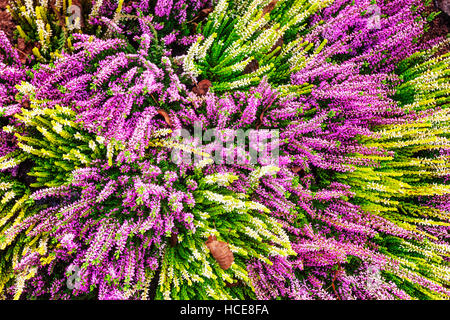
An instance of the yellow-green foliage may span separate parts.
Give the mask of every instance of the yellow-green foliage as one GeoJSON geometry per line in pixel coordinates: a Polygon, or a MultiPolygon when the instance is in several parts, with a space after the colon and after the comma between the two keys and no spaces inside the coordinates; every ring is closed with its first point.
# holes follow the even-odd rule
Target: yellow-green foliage
{"type": "MultiPolygon", "coordinates": [[[[24,286],[24,281],[33,276],[36,271],[35,269],[23,269],[15,270],[21,258],[27,254],[37,252],[43,255],[47,253],[47,244],[49,239],[43,235],[39,235],[34,237],[28,237],[28,232],[32,229],[24,230],[18,228],[23,221],[32,219],[32,216],[36,214],[38,209],[31,207],[29,202],[30,190],[20,182],[10,179],[0,178],[0,211],[1,215],[0,224],[0,292],[3,293],[7,286],[15,284],[16,288],[15,296],[19,297],[24,286]]],[[[29,223],[31,227],[38,221],[29,223]]]]}
{"type": "Polygon", "coordinates": [[[416,116],[411,115],[412,120],[404,121],[390,125],[381,126],[377,128],[373,137],[364,137],[360,140],[367,146],[393,153],[393,157],[386,155],[379,168],[357,168],[351,173],[339,174],[340,178],[351,182],[357,195],[361,200],[363,207],[369,211],[382,215],[391,220],[400,223],[411,223],[408,228],[415,229],[412,224],[423,224],[427,225],[438,224],[443,221],[448,221],[447,215],[438,210],[415,204],[411,200],[420,197],[429,197],[450,193],[450,185],[443,183],[441,178],[450,175],[450,156],[443,154],[439,154],[439,150],[450,149],[450,112],[449,105],[450,55],[446,54],[411,67],[401,74],[406,81],[398,87],[397,94],[412,93],[407,102],[401,102],[402,107],[409,112],[417,112],[416,116]],[[409,212],[411,216],[406,216],[404,212],[409,212]],[[433,110],[432,114],[426,110],[433,110]]]}
{"type": "Polygon", "coordinates": [[[75,112],[68,108],[57,106],[56,109],[42,109],[36,108],[29,111],[25,110],[20,114],[14,116],[28,128],[35,128],[31,131],[35,133],[33,136],[23,134],[20,128],[16,130],[15,135],[18,140],[18,145],[23,153],[17,155],[16,160],[9,163],[10,155],[5,156],[4,159],[0,159],[0,167],[4,168],[13,167],[17,162],[25,160],[27,157],[31,157],[36,163],[29,175],[36,177],[37,182],[30,185],[32,187],[56,187],[66,183],[71,171],[79,167],[89,165],[91,161],[100,156],[100,149],[105,147],[94,140],[88,135],[79,130],[77,125],[72,119],[75,112]]]}
{"type": "MultiPolygon", "coordinates": [[[[272,264],[268,256],[288,256],[297,254],[291,248],[290,240],[280,224],[273,218],[268,215],[269,210],[262,205],[245,199],[249,196],[243,195],[241,199],[229,192],[225,194],[204,190],[194,192],[196,204],[192,212],[194,216],[195,230],[178,235],[178,244],[173,247],[167,247],[162,262],[159,291],[156,298],[173,299],[185,299],[194,297],[198,299],[232,299],[237,298],[244,299],[253,293],[252,285],[248,275],[246,265],[249,259],[254,258],[272,264]],[[212,257],[205,243],[210,235],[216,235],[218,240],[227,242],[236,259],[229,269],[223,270],[212,257]],[[239,280],[246,285],[235,288],[227,288],[226,283],[230,284],[239,280]]],[[[205,177],[199,186],[206,184],[212,185],[217,184],[217,174],[205,177]]]]}
{"type": "Polygon", "coordinates": [[[269,1],[255,0],[250,3],[242,10],[241,15],[235,14],[230,15],[229,11],[233,12],[227,0],[220,0],[202,29],[203,39],[199,38],[197,42],[190,48],[184,60],[184,71],[192,77],[201,76],[210,79],[213,83],[213,90],[218,91],[232,90],[246,87],[259,83],[262,76],[267,75],[271,81],[276,82],[286,79],[294,72],[302,69],[313,55],[319,53],[325,45],[326,41],[318,44],[310,43],[299,37],[294,38],[285,36],[287,32],[295,34],[304,29],[308,17],[332,2],[331,0],[323,1],[280,0],[269,14],[262,11],[269,1]],[[258,67],[247,74],[244,73],[245,68],[251,63],[256,61],[258,67]],[[284,45],[280,40],[284,40],[284,45]]]}
{"type": "Polygon", "coordinates": [[[428,290],[429,286],[450,285],[450,267],[444,258],[450,256],[450,247],[445,244],[434,242],[439,239],[422,228],[428,226],[450,226],[449,213],[426,205],[426,199],[450,193],[450,185],[442,178],[450,176],[450,156],[439,152],[450,148],[450,110],[449,106],[450,86],[450,54],[432,58],[434,50],[420,54],[416,54],[402,64],[400,76],[404,81],[398,88],[395,97],[399,97],[399,103],[411,118],[394,124],[379,126],[372,137],[361,137],[361,143],[387,152],[379,167],[355,167],[354,172],[337,174],[339,179],[352,186],[357,201],[364,210],[382,216],[414,234],[414,239],[392,239],[388,237],[380,241],[381,246],[380,250],[395,261],[396,267],[391,270],[392,279],[403,286],[407,283],[424,297],[432,299],[446,298],[445,292],[441,294],[438,290],[428,290]],[[430,282],[428,286],[421,286],[416,283],[425,283],[421,276],[425,276],[430,282]]]}

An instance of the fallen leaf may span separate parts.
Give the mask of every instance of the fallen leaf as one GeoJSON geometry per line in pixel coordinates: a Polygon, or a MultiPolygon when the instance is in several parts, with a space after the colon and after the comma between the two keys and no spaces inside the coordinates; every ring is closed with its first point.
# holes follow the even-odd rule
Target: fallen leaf
{"type": "Polygon", "coordinates": [[[157,110],[158,114],[161,115],[169,126],[172,127],[172,123],[169,116],[167,112],[161,109],[157,110]]]}
{"type": "Polygon", "coordinates": [[[191,91],[200,96],[205,96],[212,84],[209,80],[203,79],[205,80],[201,80],[191,91]]]}
{"type": "Polygon", "coordinates": [[[209,236],[208,240],[205,243],[214,258],[222,269],[227,270],[231,266],[234,261],[234,257],[232,252],[226,242],[218,241],[215,236],[209,236]]]}

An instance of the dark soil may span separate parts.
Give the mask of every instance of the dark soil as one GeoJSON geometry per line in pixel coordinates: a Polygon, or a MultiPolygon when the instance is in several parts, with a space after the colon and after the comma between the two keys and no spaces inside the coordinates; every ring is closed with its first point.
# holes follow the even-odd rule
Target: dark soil
{"type": "Polygon", "coordinates": [[[28,174],[34,166],[35,165],[33,161],[28,159],[19,164],[19,167],[17,171],[17,175],[15,178],[19,181],[25,184],[29,187],[31,183],[36,183],[37,181],[36,177],[28,175],[28,174]]]}
{"type": "Polygon", "coordinates": [[[12,20],[12,17],[6,8],[8,4],[8,0],[0,0],[0,30],[5,31],[6,35],[12,44],[18,49],[19,57],[22,63],[25,64],[32,54],[32,50],[35,46],[39,47],[39,44],[35,43],[30,43],[26,44],[24,40],[20,38],[18,39],[14,39],[14,34],[12,33],[16,30],[16,26],[12,20]]]}
{"type": "MultiPolygon", "coordinates": [[[[440,13],[433,21],[429,23],[429,28],[428,32],[424,36],[422,41],[426,42],[430,41],[438,37],[446,37],[450,35],[450,16],[443,12],[440,13]]],[[[427,9],[426,13],[429,14],[433,12],[440,11],[433,2],[427,9]]],[[[437,55],[446,53],[450,51],[450,44],[448,44],[438,51],[437,55]]]]}

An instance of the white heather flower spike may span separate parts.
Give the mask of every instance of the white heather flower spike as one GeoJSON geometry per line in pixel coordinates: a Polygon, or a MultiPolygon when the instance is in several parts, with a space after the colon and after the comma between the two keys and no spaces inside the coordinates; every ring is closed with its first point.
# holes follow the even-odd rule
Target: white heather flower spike
{"type": "Polygon", "coordinates": [[[22,81],[21,84],[22,85],[17,85],[16,87],[19,92],[24,95],[32,95],[36,92],[36,88],[34,86],[27,82],[22,81]]]}

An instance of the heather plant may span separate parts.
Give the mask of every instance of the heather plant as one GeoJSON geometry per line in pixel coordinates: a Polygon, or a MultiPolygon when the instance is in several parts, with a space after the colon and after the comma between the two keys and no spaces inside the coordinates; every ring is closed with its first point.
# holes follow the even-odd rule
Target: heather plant
{"type": "Polygon", "coordinates": [[[158,1],[153,9],[147,1],[137,3],[122,1],[83,1],[60,0],[53,2],[24,1],[12,1],[8,9],[17,24],[17,35],[24,40],[26,44],[30,43],[35,46],[32,51],[33,55],[41,62],[51,61],[60,55],[62,51],[70,52],[72,50],[73,34],[82,32],[100,37],[132,37],[140,34],[143,28],[151,35],[151,28],[158,31],[158,35],[165,44],[169,45],[173,43],[177,46],[183,46],[183,39],[190,35],[190,21],[196,20],[195,13],[201,9],[208,6],[208,1],[203,0],[197,1],[186,1],[182,0],[175,3],[158,1]]]}
{"type": "MultiPolygon", "coordinates": [[[[267,75],[270,81],[280,83],[289,79],[290,74],[302,68],[315,44],[300,39],[288,39],[285,43],[283,39],[286,33],[296,34],[300,30],[305,28],[305,19],[323,6],[327,6],[327,2],[319,1],[305,2],[297,1],[287,2],[283,5],[276,3],[274,9],[268,13],[263,6],[268,1],[252,1],[241,17],[226,13],[234,10],[227,1],[223,0],[218,2],[217,6],[204,26],[202,34],[190,48],[184,60],[183,67],[185,72],[195,80],[199,76],[212,81],[213,88],[216,92],[248,87],[259,83],[262,76],[267,75]]],[[[320,52],[326,42],[324,42],[314,49],[314,53],[320,52]]]]}
{"type": "MultiPolygon", "coordinates": [[[[336,52],[341,46],[340,42],[324,48],[316,57],[312,58],[302,71],[293,76],[294,84],[312,81],[315,85],[310,90],[312,97],[280,103],[275,102],[277,94],[261,87],[249,90],[249,94],[239,92],[219,99],[208,93],[206,99],[206,109],[200,100],[195,110],[206,115],[196,115],[191,110],[182,117],[187,125],[199,120],[206,124],[210,122],[222,128],[239,128],[243,126],[283,127],[286,131],[281,135],[282,149],[291,156],[295,172],[306,172],[304,179],[313,178],[312,190],[332,185],[336,180],[351,188],[347,193],[334,189],[332,198],[318,198],[331,204],[324,213],[315,213],[322,205],[315,203],[307,212],[325,232],[329,233],[330,228],[339,230],[339,234],[344,232],[368,234],[376,247],[382,238],[387,256],[381,257],[389,270],[387,278],[399,283],[398,279],[403,277],[406,271],[423,269],[424,260],[433,265],[434,274],[419,275],[410,276],[416,284],[404,284],[402,288],[411,294],[429,298],[445,297],[447,292],[440,284],[447,285],[445,255],[438,239],[432,236],[434,245],[423,239],[422,257],[417,258],[400,249],[404,246],[419,251],[416,240],[402,241],[402,237],[421,238],[424,233],[415,224],[432,224],[446,228],[448,224],[445,214],[428,207],[416,207],[411,199],[426,196],[441,196],[448,193],[448,186],[434,184],[437,178],[448,175],[445,170],[436,171],[436,165],[446,163],[446,159],[427,160],[423,161],[413,158],[420,149],[446,149],[444,122],[436,124],[436,131],[430,130],[427,134],[445,136],[417,141],[422,147],[412,146],[408,152],[401,140],[392,144],[386,149],[383,139],[388,139],[389,135],[373,133],[370,128],[388,123],[398,124],[402,122],[409,128],[413,126],[412,122],[423,128],[423,119],[416,120],[403,105],[396,105],[395,100],[409,98],[412,92],[418,92],[418,97],[426,96],[430,92],[422,93],[415,87],[419,82],[402,84],[394,96],[390,87],[405,78],[386,74],[360,75],[360,71],[366,73],[366,65],[361,63],[363,54],[340,63],[338,68],[333,66],[336,52]],[[370,224],[384,233],[401,236],[396,240],[390,236],[377,237],[377,232],[366,229],[370,224]],[[414,163],[422,167],[420,171],[400,171],[402,160],[404,169],[414,163]],[[411,218],[419,213],[432,215],[434,221],[411,218]],[[341,201],[334,203],[339,197],[352,198],[357,207],[341,201]],[[298,124],[291,120],[299,116],[306,122],[298,124]],[[434,139],[442,142],[435,146],[427,144],[434,139]],[[358,215],[364,216],[363,212],[371,213],[362,222],[358,215]],[[404,211],[403,205],[412,206],[410,211],[404,211]],[[371,136],[372,138],[359,140],[358,136],[371,136]],[[339,115],[345,116],[340,122],[335,122],[339,115]],[[402,192],[402,197],[397,192],[403,188],[410,190],[402,192]],[[403,179],[416,184],[412,186],[402,181],[403,179]],[[430,169],[428,178],[421,178],[430,169]],[[297,135],[301,138],[300,142],[293,138],[297,135]],[[360,214],[348,214],[355,210],[360,214]],[[392,262],[386,257],[394,257],[392,262]],[[363,109],[362,100],[367,107],[363,109]],[[372,170],[379,173],[371,175],[372,170]],[[424,185],[429,178],[430,184],[424,185]],[[379,197],[394,192],[386,197],[379,197]],[[307,156],[300,157],[301,152],[307,156]],[[395,251],[398,256],[389,252],[395,251]]],[[[348,254],[342,255],[343,260],[330,257],[329,264],[334,268],[338,262],[348,264],[349,255],[354,256],[354,252],[340,249],[348,254]]],[[[392,293],[383,293],[384,297],[409,296],[399,290],[391,281],[388,287],[392,293]]],[[[271,287],[270,282],[262,281],[268,269],[263,270],[264,274],[254,275],[261,282],[259,292],[271,287]]],[[[280,214],[282,204],[285,208],[294,207],[279,199],[272,210],[280,214]]],[[[285,285],[293,275],[282,278],[279,290],[286,292],[285,285]]],[[[321,277],[338,272],[320,270],[321,277]]],[[[429,89],[440,83],[445,91],[445,76],[429,89]]],[[[411,131],[422,137],[423,132],[413,127],[411,131]]],[[[283,272],[277,269],[272,272],[278,279],[283,272]]],[[[304,295],[306,291],[313,292],[310,286],[304,285],[304,295]]],[[[272,291],[272,299],[279,295],[281,291],[272,291]]],[[[413,41],[414,33],[405,33],[413,41]]],[[[419,35],[422,25],[418,24],[416,28],[419,35]]],[[[440,68],[446,68],[449,64],[441,63],[440,68]]],[[[403,18],[408,15],[406,10],[401,13],[403,18]]],[[[391,124],[394,133],[399,129],[391,124]]],[[[368,257],[356,255],[360,260],[368,257]]],[[[418,16],[409,14],[411,20],[418,16]]],[[[435,90],[444,96],[446,92],[435,90]]],[[[283,198],[283,193],[278,193],[278,197],[283,198]]],[[[402,137],[395,134],[395,140],[402,137]]],[[[409,136],[402,139],[410,141],[409,136]]]]}
{"type": "Polygon", "coordinates": [[[424,10],[425,6],[424,1],[418,0],[384,1],[357,0],[353,1],[337,0],[321,12],[314,16],[310,24],[310,30],[304,38],[309,41],[324,39],[331,43],[341,43],[334,55],[328,58],[332,62],[339,63],[343,61],[354,61],[362,64],[361,69],[366,73],[372,73],[377,70],[384,71],[393,71],[399,62],[415,52],[424,48],[424,44],[418,41],[427,27],[427,17],[424,10]]]}
{"type": "MultiPolygon", "coordinates": [[[[0,126],[12,125],[11,120],[9,117],[20,109],[20,103],[15,102],[15,96],[18,92],[15,86],[26,78],[26,73],[20,60],[16,50],[12,46],[3,31],[0,31],[0,67],[1,71],[0,76],[0,126]]],[[[0,158],[15,150],[17,147],[15,138],[11,132],[2,131],[0,134],[0,158]]],[[[8,173],[16,173],[12,168],[8,173]]]]}
{"type": "Polygon", "coordinates": [[[89,22],[97,26],[96,35],[110,37],[121,37],[126,36],[129,40],[136,36],[140,36],[143,32],[155,37],[167,46],[168,50],[172,50],[174,55],[178,54],[194,41],[195,36],[198,24],[205,18],[212,9],[210,8],[212,4],[210,0],[201,0],[157,1],[153,3],[146,1],[135,2],[131,1],[126,1],[118,2],[101,0],[103,1],[95,1],[94,8],[88,18],[89,22]]]}
{"type": "MultiPolygon", "coordinates": [[[[357,144],[348,142],[346,136],[340,136],[338,140],[334,130],[324,131],[324,127],[334,126],[333,119],[336,113],[323,112],[321,117],[304,111],[304,118],[311,114],[311,121],[298,123],[289,120],[289,109],[293,116],[299,112],[294,106],[302,105],[297,100],[305,98],[282,98],[265,83],[247,93],[241,92],[215,100],[211,93],[206,96],[206,117],[182,116],[184,125],[188,126],[199,120],[206,125],[232,130],[258,124],[256,111],[260,105],[262,110],[271,109],[265,115],[270,121],[264,122],[265,126],[291,128],[280,135],[280,157],[290,168],[285,168],[278,179],[263,178],[261,183],[254,193],[259,202],[266,204],[277,217],[282,217],[288,221],[285,227],[296,235],[301,234],[297,248],[310,245],[312,249],[296,252],[302,257],[295,261],[283,261],[291,269],[310,270],[314,268],[321,277],[339,272],[334,269],[337,265],[347,266],[351,260],[374,261],[381,270],[389,269],[390,274],[404,275],[403,266],[412,267],[415,271],[420,269],[421,262],[415,258],[407,262],[403,260],[408,254],[399,254],[401,247],[417,248],[417,239],[423,239],[421,249],[429,266],[433,265],[435,273],[426,275],[432,282],[418,274],[413,281],[442,295],[436,296],[427,289],[412,289],[426,292],[427,297],[441,297],[446,295],[445,289],[434,283],[447,283],[445,261],[445,246],[441,247],[440,240],[431,235],[432,242],[423,238],[423,231],[416,225],[431,224],[447,228],[448,222],[445,213],[425,206],[413,208],[411,199],[426,196],[448,194],[448,187],[444,185],[426,184],[428,178],[422,176],[429,169],[434,179],[447,175],[445,171],[439,173],[433,163],[446,163],[445,159],[430,160],[422,163],[413,157],[414,153],[404,148],[397,149],[405,144],[401,140],[392,145],[382,142],[390,136],[372,133],[365,127],[358,128],[347,127],[348,134],[353,131],[353,139],[368,135],[357,144]],[[405,162],[404,168],[410,168],[412,162],[422,166],[421,170],[400,171],[397,158],[405,162]],[[377,254],[373,249],[363,248],[362,243],[371,242],[373,248],[378,247],[385,255],[377,254]],[[430,214],[433,219],[421,220],[414,211],[430,214]],[[418,185],[413,187],[401,180],[412,181],[418,185]],[[314,228],[305,234],[305,225],[310,225],[314,228]],[[409,206],[412,211],[403,212],[403,206],[409,206]],[[304,150],[309,151],[302,157],[296,156],[304,150]],[[319,264],[316,258],[317,251],[321,251],[319,264]],[[329,235],[334,235],[337,239],[333,240],[329,235]],[[413,174],[413,181],[407,178],[413,174]],[[397,193],[405,187],[405,192],[397,193]],[[319,238],[323,245],[318,245],[319,238]]],[[[309,283],[301,285],[302,293],[290,290],[299,289],[300,283],[289,290],[285,287],[293,275],[283,278],[284,272],[258,263],[261,274],[252,273],[256,282],[261,287],[257,288],[258,297],[275,297],[282,293],[291,297],[318,298],[337,296],[323,293],[313,295],[305,293],[314,291],[309,283]],[[260,293],[269,290],[275,280],[263,281],[268,273],[282,279],[279,284],[282,289],[273,291],[270,296],[260,293]]],[[[362,287],[363,293],[358,293],[358,297],[404,297],[409,295],[390,282],[382,292],[362,287]]],[[[244,167],[238,166],[241,173],[241,188],[247,188],[248,174],[244,167]]],[[[446,145],[444,139],[442,144],[433,146],[424,141],[422,147],[443,149],[446,145]]],[[[416,122],[418,126],[422,126],[423,119],[414,120],[408,118],[408,129],[416,122]]],[[[393,132],[398,130],[398,123],[378,129],[392,127],[393,132]]],[[[347,273],[341,269],[342,277],[347,273]]],[[[199,101],[197,107],[201,110],[199,101]]]]}
{"type": "MultiPolygon", "coordinates": [[[[431,201],[425,202],[421,198],[447,197],[448,193],[448,160],[444,151],[448,149],[447,133],[446,88],[448,64],[447,55],[430,59],[434,49],[424,55],[416,54],[403,62],[397,72],[402,82],[396,89],[392,97],[398,101],[404,116],[394,118],[385,125],[377,125],[372,138],[366,137],[360,140],[363,146],[384,152],[370,156],[352,152],[352,156],[382,160],[371,169],[370,161],[365,162],[369,167],[362,168],[360,164],[347,172],[338,172],[329,180],[330,175],[323,176],[331,183],[337,181],[351,186],[353,202],[366,212],[377,215],[395,224],[389,235],[374,237],[377,249],[391,259],[384,273],[385,278],[395,283],[409,295],[424,298],[444,298],[448,294],[445,288],[448,284],[448,263],[446,259],[448,249],[447,238],[448,222],[445,206],[443,210],[433,206],[431,201]],[[428,113],[427,108],[433,108],[433,113],[428,113]],[[428,58],[430,62],[422,62],[428,58]],[[409,281],[404,281],[406,275],[409,281]],[[399,233],[400,228],[405,230],[399,233]]],[[[384,122],[390,118],[386,114],[384,122]]]]}
{"type": "MultiPolygon", "coordinates": [[[[164,44],[145,32],[139,39],[140,47],[137,51],[123,39],[111,39],[103,40],[87,35],[75,35],[74,52],[63,56],[52,63],[47,65],[41,65],[39,69],[34,72],[31,80],[21,86],[21,95],[32,101],[41,101],[46,108],[52,108],[56,105],[68,105],[78,112],[77,121],[84,123],[84,128],[93,133],[100,134],[108,141],[114,138],[119,141],[126,141],[133,130],[143,110],[150,107],[154,109],[169,112],[173,105],[179,105],[186,102],[186,87],[180,80],[176,71],[179,68],[167,54],[164,44]]],[[[165,122],[158,119],[151,119],[155,122],[165,122]]]]}
{"type": "MultiPolygon", "coordinates": [[[[66,107],[42,108],[37,107],[14,116],[24,125],[29,136],[16,132],[20,149],[0,159],[2,169],[15,166],[16,162],[32,160],[35,164],[29,174],[38,180],[19,194],[20,185],[7,181],[2,182],[3,198],[8,214],[2,218],[2,249],[8,252],[18,250],[13,262],[8,257],[2,262],[10,276],[12,264],[16,276],[13,293],[16,298],[21,296],[26,280],[66,263],[78,266],[83,277],[80,287],[76,288],[75,295],[86,294],[96,289],[100,298],[114,298],[137,297],[147,294],[146,288],[151,280],[157,265],[161,264],[161,295],[165,298],[242,298],[251,294],[245,261],[253,257],[270,263],[268,256],[294,254],[287,236],[278,222],[267,214],[269,210],[261,204],[247,200],[245,194],[237,195],[223,188],[238,178],[234,174],[221,173],[203,176],[201,167],[195,169],[195,175],[179,170],[165,160],[164,151],[157,148],[169,148],[178,144],[157,139],[168,134],[171,130],[161,129],[149,134],[150,125],[142,123],[131,137],[130,144],[138,138],[146,147],[136,150],[113,140],[105,147],[101,136],[95,137],[80,129],[74,121],[75,112],[66,107]],[[204,243],[211,234],[227,241],[235,255],[235,260],[229,271],[224,271],[213,262],[204,243]],[[18,248],[13,245],[25,228],[30,243],[18,248]],[[227,290],[226,282],[231,284],[236,279],[242,280],[248,286],[227,290]],[[86,247],[83,235],[87,235],[92,244],[86,247]],[[116,275],[102,273],[105,267],[116,275]],[[16,196],[22,196],[18,202],[11,203],[16,196]],[[169,247],[171,237],[177,242],[169,247]],[[34,212],[24,218],[24,212],[34,212]],[[39,248],[33,246],[39,238],[39,248]]],[[[62,273],[60,278],[55,276],[49,286],[64,286],[62,273]]],[[[38,296],[43,289],[39,286],[33,291],[27,291],[30,297],[38,296]]],[[[52,293],[51,298],[67,298],[68,292],[52,293]]],[[[2,277],[5,284],[10,279],[6,272],[2,277]]]]}

